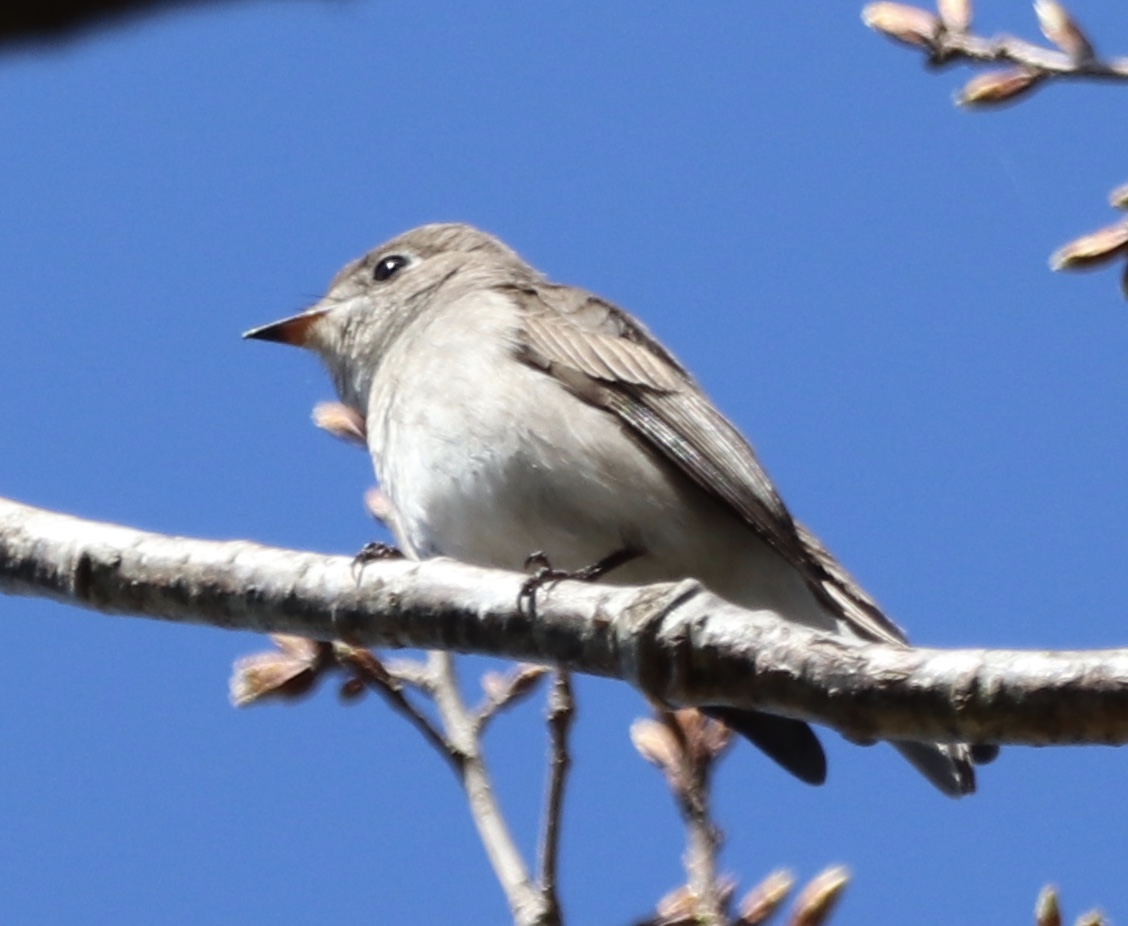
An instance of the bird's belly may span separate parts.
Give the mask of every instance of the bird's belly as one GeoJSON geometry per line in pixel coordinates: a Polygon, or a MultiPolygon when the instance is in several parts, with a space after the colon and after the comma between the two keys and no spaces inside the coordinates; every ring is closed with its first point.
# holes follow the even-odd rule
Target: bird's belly
{"type": "Polygon", "coordinates": [[[445,555],[476,565],[519,570],[533,552],[543,552],[555,568],[579,570],[625,548],[639,553],[638,558],[609,575],[607,581],[632,585],[694,577],[718,594],[745,607],[770,609],[811,626],[833,626],[797,572],[761,541],[730,509],[708,496],[675,467],[627,435],[617,418],[566,393],[554,380],[510,361],[507,375],[513,377],[495,397],[477,379],[478,397],[474,403],[454,403],[421,390],[413,390],[409,400],[388,402],[369,423],[371,447],[382,486],[395,510],[399,542],[418,557],[445,555]]]}
{"type": "Polygon", "coordinates": [[[617,492],[600,475],[584,468],[583,461],[559,459],[556,451],[526,441],[524,447],[514,448],[508,434],[495,441],[452,444],[432,441],[426,464],[391,475],[390,494],[412,546],[422,555],[445,555],[484,566],[521,569],[531,553],[544,552],[556,568],[580,569],[626,546],[639,546],[637,523],[656,516],[656,512],[639,511],[638,501],[628,500],[624,510],[622,486],[617,492]]]}
{"type": "Polygon", "coordinates": [[[616,421],[564,393],[555,382],[510,360],[509,376],[518,380],[495,396],[479,387],[475,403],[455,403],[415,392],[384,409],[372,455],[384,490],[395,508],[401,540],[419,556],[445,555],[480,565],[520,570],[529,554],[543,550],[559,568],[580,568],[624,546],[624,520],[630,522],[635,505],[628,500],[626,512],[616,509],[616,495],[623,495],[619,477],[602,457],[625,440],[616,421]]]}

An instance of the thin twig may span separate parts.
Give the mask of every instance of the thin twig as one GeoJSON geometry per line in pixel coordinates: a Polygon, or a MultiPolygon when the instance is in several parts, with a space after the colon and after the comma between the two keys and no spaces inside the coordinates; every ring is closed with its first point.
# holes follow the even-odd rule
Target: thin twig
{"type": "Polygon", "coordinates": [[[565,786],[571,763],[569,737],[575,714],[575,705],[570,676],[566,670],[556,670],[549,697],[547,717],[550,742],[549,771],[540,849],[540,887],[550,918],[558,922],[561,917],[557,885],[559,847],[565,786]]]}
{"type": "MultiPolygon", "coordinates": [[[[897,2],[872,2],[863,7],[862,20],[871,28],[924,54],[928,66],[939,67],[959,63],[977,65],[1005,63],[1011,67],[991,68],[973,78],[955,95],[957,104],[976,109],[1013,104],[1054,79],[1075,79],[1121,81],[1128,79],[1128,58],[1101,59],[1091,40],[1060,0],[1035,0],[1034,9],[1043,34],[1056,48],[1037,45],[1010,35],[988,38],[971,33],[972,0],[938,0],[938,12],[897,2]]],[[[1120,264],[1122,294],[1128,299],[1128,221],[1123,220],[1076,238],[1057,250],[1049,259],[1052,270],[1089,269],[1109,264],[1120,264]]],[[[1117,188],[1110,196],[1113,207],[1124,210],[1128,204],[1124,188],[1117,188]]]]}
{"type": "Polygon", "coordinates": [[[403,684],[386,669],[375,655],[367,650],[338,642],[334,647],[338,660],[345,664],[373,690],[377,692],[394,711],[406,719],[451,766],[455,773],[461,777],[466,758],[459,748],[434,725],[403,693],[403,684]]]}
{"type": "MultiPolygon", "coordinates": [[[[927,9],[894,2],[875,2],[866,5],[862,12],[863,22],[870,27],[923,53],[929,66],[940,67],[961,63],[973,65],[1008,64],[1012,68],[992,71],[972,81],[957,97],[957,102],[971,107],[1013,102],[1050,79],[1074,79],[1120,81],[1128,80],[1128,58],[1101,59],[1085,34],[1059,3],[1044,0],[1034,5],[1044,32],[1057,48],[1041,46],[1008,34],[991,37],[977,35],[967,29],[967,22],[953,23],[927,9]]],[[[970,19],[970,3],[963,12],[970,19]]]]}
{"type": "Polygon", "coordinates": [[[1121,57],[1105,60],[1097,58],[1079,60],[1068,53],[1037,45],[1017,37],[1006,34],[987,38],[968,33],[955,33],[944,31],[939,34],[931,51],[929,64],[948,65],[961,62],[995,63],[1004,62],[1043,72],[1048,76],[1070,79],[1128,80],[1128,58],[1121,57]]]}
{"type": "Polygon", "coordinates": [[[428,654],[428,670],[432,678],[434,698],[446,735],[464,757],[460,770],[460,781],[466,794],[471,815],[496,876],[506,896],[515,921],[520,926],[554,926],[556,921],[546,917],[543,900],[533,884],[523,859],[513,840],[501,811],[481,749],[481,740],[473,714],[465,705],[458,684],[454,658],[449,652],[433,651],[428,654]]]}
{"type": "Polygon", "coordinates": [[[710,790],[712,769],[729,746],[732,734],[726,727],[695,710],[688,709],[675,712],[656,710],[656,718],[636,721],[631,728],[632,741],[642,756],[660,769],[666,778],[686,830],[686,851],[684,857],[687,883],[659,901],[652,923],[662,925],[688,923],[713,925],[727,923],[726,912],[735,884],[717,873],[717,857],[723,838],[720,828],[713,822],[710,809],[710,790]]]}
{"type": "MultiPolygon", "coordinates": [[[[517,926],[559,926],[560,917],[555,885],[557,837],[563,775],[567,757],[564,743],[571,712],[570,693],[565,697],[554,692],[550,716],[555,754],[564,758],[563,768],[553,767],[553,776],[561,781],[550,789],[551,827],[547,841],[545,889],[533,884],[500,810],[482,751],[482,716],[466,707],[460,692],[453,655],[431,651],[425,664],[402,660],[396,669],[412,678],[410,683],[431,698],[438,714],[438,726],[404,694],[405,682],[390,671],[374,653],[349,643],[312,641],[293,636],[273,635],[277,649],[244,657],[236,663],[231,685],[232,701],[241,706],[273,699],[292,700],[306,695],[328,674],[339,671],[347,676],[340,695],[350,699],[366,688],[376,691],[397,713],[406,718],[445,759],[463,788],[475,826],[509,904],[517,926]]],[[[518,690],[531,690],[543,672],[533,666],[516,670],[494,695],[509,704],[519,697],[518,690]]]]}
{"type": "Polygon", "coordinates": [[[681,742],[686,787],[673,791],[686,829],[686,846],[685,861],[687,883],[697,900],[696,914],[701,923],[725,923],[724,899],[725,890],[718,880],[717,857],[723,838],[720,828],[713,822],[710,809],[710,778],[714,760],[719,754],[700,749],[697,741],[705,735],[706,725],[714,723],[695,711],[682,711],[677,714],[669,713],[663,718],[681,742]]]}
{"type": "Polygon", "coordinates": [[[426,663],[417,659],[392,658],[383,660],[383,664],[389,675],[403,684],[408,685],[424,693],[429,697],[433,695],[433,680],[426,663]]]}
{"type": "Polygon", "coordinates": [[[547,666],[524,663],[513,667],[507,673],[488,672],[483,676],[482,683],[485,694],[483,701],[474,709],[473,713],[479,733],[483,735],[488,725],[497,715],[521,702],[535,692],[541,679],[551,671],[547,666]]]}

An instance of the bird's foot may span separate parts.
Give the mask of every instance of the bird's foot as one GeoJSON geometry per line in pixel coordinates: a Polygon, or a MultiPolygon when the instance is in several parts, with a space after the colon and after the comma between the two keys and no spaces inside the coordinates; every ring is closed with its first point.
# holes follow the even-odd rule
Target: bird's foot
{"type": "Polygon", "coordinates": [[[535,600],[537,591],[546,586],[555,584],[563,580],[594,582],[613,570],[636,558],[640,555],[639,551],[629,548],[622,548],[594,563],[576,570],[562,570],[553,567],[545,551],[537,551],[529,555],[524,562],[525,570],[535,570],[523,583],[518,596],[518,606],[522,611],[535,616],[535,600]]]}
{"type": "Polygon", "coordinates": [[[365,566],[375,561],[404,558],[403,552],[393,545],[382,542],[370,542],[365,544],[352,560],[351,569],[355,581],[359,583],[365,566]]]}
{"type": "Polygon", "coordinates": [[[570,572],[553,568],[547,555],[542,551],[536,551],[528,556],[523,564],[526,571],[534,570],[530,576],[524,580],[518,595],[518,609],[531,615],[535,615],[535,600],[537,591],[543,587],[571,577],[570,572]]]}

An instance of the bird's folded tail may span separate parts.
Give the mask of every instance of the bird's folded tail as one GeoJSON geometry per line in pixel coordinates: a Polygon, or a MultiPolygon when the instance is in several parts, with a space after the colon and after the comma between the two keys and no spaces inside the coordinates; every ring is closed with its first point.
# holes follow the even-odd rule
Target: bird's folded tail
{"type": "Polygon", "coordinates": [[[819,785],[825,782],[827,773],[827,761],[822,746],[814,732],[805,722],[762,712],[721,706],[701,707],[703,714],[723,723],[735,732],[745,737],[788,772],[808,784],[819,785]]]}
{"type": "MultiPolygon", "coordinates": [[[[756,711],[720,706],[701,707],[705,715],[721,722],[750,741],[785,770],[808,784],[819,785],[826,781],[827,761],[822,747],[815,733],[805,722],[756,711]]],[[[892,745],[941,792],[954,798],[974,793],[976,784],[973,762],[989,761],[994,757],[985,750],[982,756],[974,756],[967,745],[926,743],[911,741],[893,741],[892,745]]]]}
{"type": "Polygon", "coordinates": [[[974,793],[976,784],[971,752],[967,746],[962,744],[940,744],[909,741],[893,741],[892,745],[919,771],[942,792],[951,797],[959,797],[974,793]]]}

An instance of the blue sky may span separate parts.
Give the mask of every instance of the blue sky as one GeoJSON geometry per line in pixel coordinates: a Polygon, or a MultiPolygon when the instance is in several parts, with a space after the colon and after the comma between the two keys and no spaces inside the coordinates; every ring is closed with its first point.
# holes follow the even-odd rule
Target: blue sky
{"type": "MultiPolygon", "coordinates": [[[[961,73],[926,74],[913,57],[863,29],[855,4],[658,4],[258,3],[178,13],[47,50],[0,57],[0,423],[0,494],[53,509],[160,531],[350,554],[376,534],[359,503],[372,478],[366,457],[314,431],[307,413],[332,390],[311,357],[238,339],[241,331],[304,307],[349,258],[424,221],[466,220],[498,234],[555,279],[589,287],[635,312],[681,357],[755,444],[794,512],[815,529],[915,641],[937,646],[1071,648],[1124,646],[1128,548],[1128,314],[1112,274],[1052,276],[1045,258],[1067,238],[1110,221],[1105,192],[1125,179],[1124,88],[1062,85],[998,114],[962,114],[949,103],[961,73]]],[[[505,907],[448,772],[407,727],[374,702],[342,709],[328,691],[295,708],[231,709],[225,691],[231,660],[264,645],[255,636],[96,615],[32,600],[0,599],[6,661],[0,680],[0,920],[15,923],[505,922],[505,907]]],[[[939,797],[888,748],[854,748],[829,731],[830,781],[820,790],[794,783],[751,749],[734,750],[717,781],[717,805],[729,838],[723,864],[747,885],[781,864],[808,878],[829,863],[847,863],[856,875],[836,922],[1023,922],[1042,883],[1059,883],[1069,913],[1096,906],[1127,917],[1128,755],[1110,748],[1011,749],[981,775],[981,794],[957,803],[939,797]]],[[[628,923],[679,881],[680,833],[661,779],[632,752],[626,729],[644,705],[626,686],[583,679],[563,854],[563,895],[570,922],[628,923]]],[[[522,845],[534,842],[545,745],[537,708],[527,708],[495,726],[488,745],[522,845]]],[[[1128,48],[1128,12],[1092,1],[1073,6],[1101,50],[1128,48]]],[[[1018,3],[981,9],[982,30],[1012,28],[1034,38],[1033,13],[1018,3]]]]}

